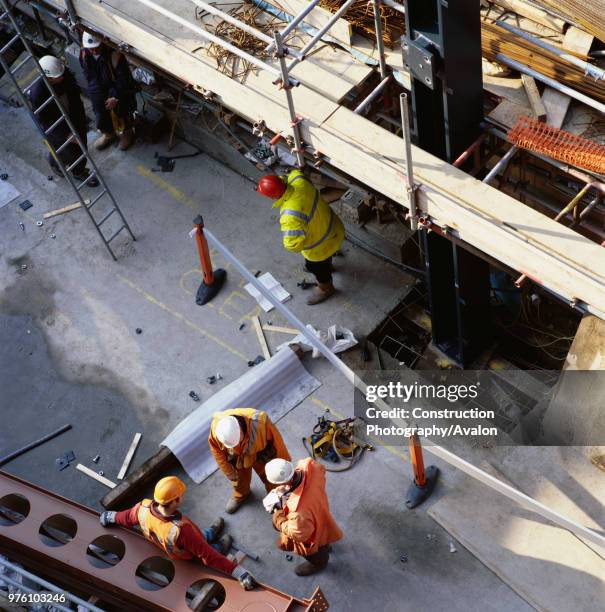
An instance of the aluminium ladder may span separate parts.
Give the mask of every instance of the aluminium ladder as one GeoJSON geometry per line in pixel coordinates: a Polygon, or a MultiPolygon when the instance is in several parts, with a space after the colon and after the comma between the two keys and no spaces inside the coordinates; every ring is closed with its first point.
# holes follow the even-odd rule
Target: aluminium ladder
{"type": "Polygon", "coordinates": [[[114,197],[77,132],[64,107],[43,71],[16,19],[7,0],[0,0],[0,22],[9,17],[11,27],[16,33],[7,43],[0,48],[0,64],[10,79],[21,101],[41,134],[44,141],[76,195],[81,205],[85,210],[114,260],[117,259],[110,243],[125,229],[134,241],[136,239],[114,197]],[[27,95],[28,90],[42,78],[51,96],[34,111],[27,95]],[[38,120],[38,113],[51,103],[56,104],[62,116],[44,131],[38,120]],[[14,69],[3,55],[13,44],[20,40],[25,50],[25,56],[14,69]],[[38,76],[26,87],[22,90],[15,74],[31,61],[34,65],[38,76]],[[70,134],[67,140],[56,149],[51,145],[47,136],[63,122],[67,124],[70,134]],[[71,143],[76,143],[81,153],[78,158],[67,166],[62,162],[59,153],[71,143]],[[94,175],[100,180],[101,192],[89,200],[84,198],[82,192],[94,175]],[[71,176],[70,171],[80,163],[85,158],[91,170],[87,178],[81,182],[71,176]],[[110,200],[111,207],[98,221],[91,210],[104,196],[110,200]],[[108,238],[102,227],[115,213],[120,218],[119,225],[108,238]]]}

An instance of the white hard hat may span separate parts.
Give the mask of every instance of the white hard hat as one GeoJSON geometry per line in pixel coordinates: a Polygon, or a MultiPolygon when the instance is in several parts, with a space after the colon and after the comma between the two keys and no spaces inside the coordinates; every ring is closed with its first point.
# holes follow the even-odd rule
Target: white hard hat
{"type": "Polygon", "coordinates": [[[98,48],[102,44],[101,40],[94,35],[88,32],[84,32],[82,42],[84,48],[89,49],[98,48]]]}
{"type": "Polygon", "coordinates": [[[233,416],[224,416],[218,421],[216,428],[216,434],[220,442],[227,448],[234,448],[240,443],[241,437],[241,430],[237,419],[233,416]]]}
{"type": "Polygon", "coordinates": [[[56,78],[60,77],[64,74],[65,68],[64,64],[59,59],[51,55],[47,55],[42,57],[39,61],[40,66],[47,77],[52,78],[56,78]]]}
{"type": "Polygon", "coordinates": [[[268,462],[265,466],[265,474],[268,481],[273,484],[279,485],[284,484],[290,481],[294,473],[294,467],[292,463],[283,459],[277,458],[268,462]]]}

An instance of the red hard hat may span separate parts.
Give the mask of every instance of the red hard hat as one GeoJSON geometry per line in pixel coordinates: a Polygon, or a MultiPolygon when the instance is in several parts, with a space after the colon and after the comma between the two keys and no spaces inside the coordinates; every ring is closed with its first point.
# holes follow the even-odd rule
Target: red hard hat
{"type": "Polygon", "coordinates": [[[275,175],[264,175],[259,180],[256,191],[267,197],[274,199],[280,198],[286,190],[286,186],[282,179],[275,175]]]}

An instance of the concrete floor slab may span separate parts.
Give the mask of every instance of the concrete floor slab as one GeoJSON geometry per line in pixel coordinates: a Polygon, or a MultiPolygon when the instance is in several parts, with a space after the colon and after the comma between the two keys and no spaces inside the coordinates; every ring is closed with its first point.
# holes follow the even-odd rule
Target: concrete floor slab
{"type": "MultiPolygon", "coordinates": [[[[53,460],[70,447],[87,466],[95,453],[103,456],[98,468],[114,479],[135,431],[144,433],[135,464],[156,451],[158,442],[197,405],[187,394],[194,389],[203,400],[248,369],[246,362],[261,352],[249,318],[261,314],[261,320],[285,325],[278,315],[265,315],[242,288],[243,282],[218,257],[214,264],[228,268],[228,282],[212,305],[201,309],[193,301],[200,278],[194,245],[187,235],[194,215],[202,213],[209,228],[253,270],[271,271],[295,297],[288,303],[300,318],[321,329],[338,322],[360,336],[367,334],[400,300],[413,280],[395,268],[346,243],[334,280],[342,292],[320,307],[308,307],[297,283],[303,276],[301,259],[282,251],[276,213],[254,192],[252,184],[206,156],[178,161],[173,174],[152,173],[153,153],[163,147],[139,145],[126,154],[112,148],[96,157],[138,239],[119,249],[119,262],[113,263],[82,209],[35,226],[44,212],[72,203],[73,197],[64,181],[48,181],[43,148],[22,110],[0,108],[2,165],[10,180],[35,206],[25,213],[12,203],[0,210],[0,332],[2,336],[0,355],[0,411],[5,422],[0,435],[2,449],[10,450],[69,421],[74,430],[6,465],[8,471],[96,509],[106,489],[71,468],[58,472],[53,460]],[[206,376],[220,372],[224,380],[207,386],[206,376]]],[[[464,610],[525,611],[527,604],[461,546],[455,554],[449,553],[449,538],[423,510],[405,511],[402,499],[411,474],[401,449],[380,449],[364,458],[352,471],[328,477],[333,511],[347,537],[335,547],[332,565],[323,575],[305,579],[294,576],[291,565],[273,545],[275,533],[260,503],[249,504],[227,522],[237,541],[261,555],[261,563],[246,562],[259,578],[295,594],[309,595],[315,583],[322,585],[334,610],[464,610]],[[404,551],[410,558],[404,565],[399,559],[404,551]]],[[[323,386],[279,423],[286,440],[296,458],[305,455],[299,441],[326,407],[348,416],[353,411],[352,388],[323,360],[305,360],[305,365],[323,386]]],[[[184,509],[204,525],[220,513],[229,494],[229,483],[218,472],[199,487],[191,487],[184,509]]],[[[449,487],[461,477],[452,469],[446,473],[449,487]]],[[[267,334],[272,347],[284,340],[267,334]]],[[[261,495],[258,481],[254,483],[258,501],[261,495]]]]}

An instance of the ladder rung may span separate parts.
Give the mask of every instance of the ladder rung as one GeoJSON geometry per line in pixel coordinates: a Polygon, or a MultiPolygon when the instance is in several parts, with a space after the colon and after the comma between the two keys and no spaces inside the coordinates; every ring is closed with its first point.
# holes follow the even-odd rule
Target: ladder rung
{"type": "Polygon", "coordinates": [[[37,115],[40,112],[47,106],[52,102],[54,102],[54,98],[53,97],[49,97],[44,103],[37,108],[33,113],[37,115]]]}
{"type": "Polygon", "coordinates": [[[2,54],[8,49],[12,46],[12,44],[20,38],[19,34],[17,34],[5,45],[0,49],[0,54],[2,54]]]}
{"type": "Polygon", "coordinates": [[[47,135],[58,126],[61,122],[65,120],[65,117],[62,115],[59,119],[52,124],[44,133],[46,135],[47,135]]]}
{"type": "Polygon", "coordinates": [[[58,154],[59,153],[68,145],[73,142],[74,142],[74,140],[73,133],[55,152],[58,154]]]}
{"type": "Polygon", "coordinates": [[[89,211],[95,204],[96,204],[107,191],[106,189],[103,189],[101,193],[96,196],[87,207],[89,211]]]}
{"type": "Polygon", "coordinates": [[[81,156],[68,167],[65,169],[68,171],[70,171],[76,166],[84,159],[87,157],[85,156],[87,155],[83,154],[81,156]]]}
{"type": "Polygon", "coordinates": [[[106,240],[106,243],[110,243],[113,239],[115,239],[120,232],[127,226],[123,225],[110,237],[110,238],[106,240]]]}
{"type": "Polygon", "coordinates": [[[13,75],[24,65],[31,59],[32,59],[32,55],[30,54],[23,60],[13,69],[10,72],[11,75],[13,75]]]}
{"type": "Polygon", "coordinates": [[[26,94],[33,86],[35,84],[41,79],[42,79],[42,75],[39,75],[24,89],[22,91],[23,94],[26,94]]]}
{"type": "Polygon", "coordinates": [[[116,208],[112,208],[97,224],[97,227],[100,227],[115,211],[116,213],[116,208]]]}
{"type": "Polygon", "coordinates": [[[88,184],[88,183],[95,175],[95,173],[91,172],[90,172],[88,176],[76,189],[78,191],[88,184]]]}

